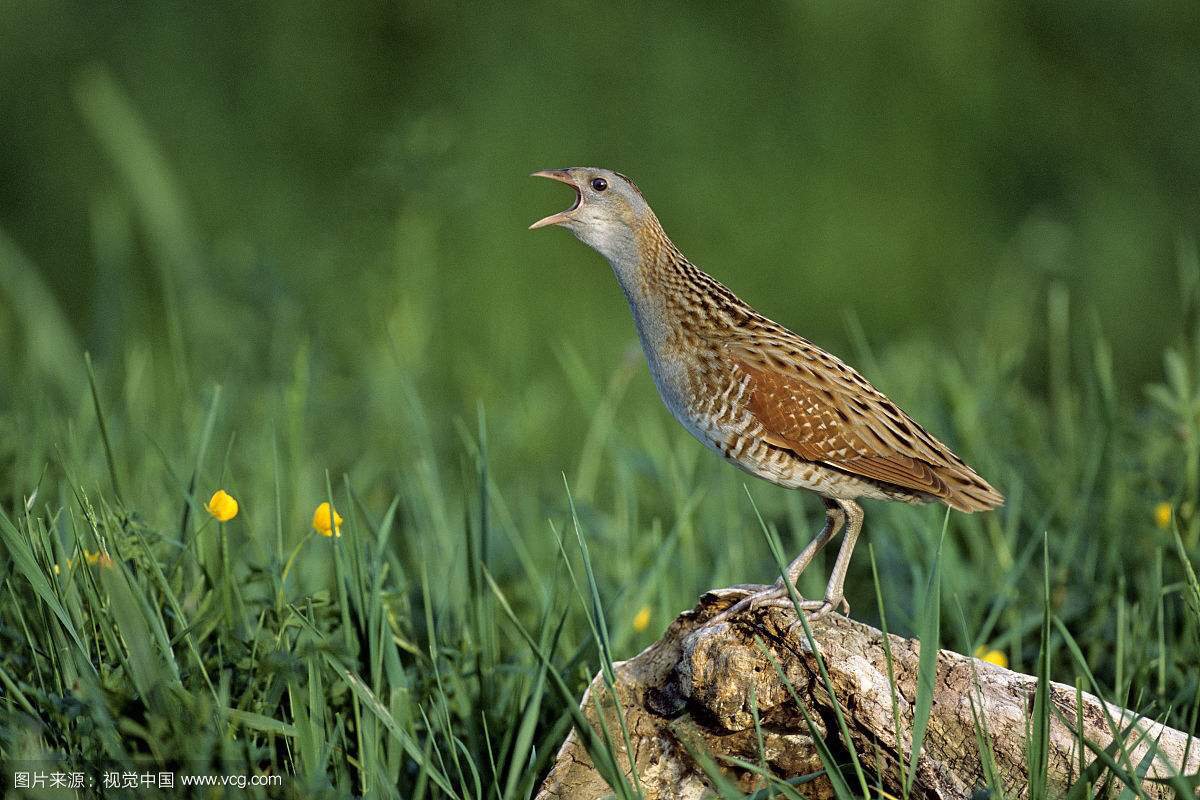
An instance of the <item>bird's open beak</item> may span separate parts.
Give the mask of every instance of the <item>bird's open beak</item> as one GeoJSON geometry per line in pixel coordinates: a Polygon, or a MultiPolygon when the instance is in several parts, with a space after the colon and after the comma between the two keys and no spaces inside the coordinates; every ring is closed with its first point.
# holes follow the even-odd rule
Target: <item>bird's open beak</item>
{"type": "Polygon", "coordinates": [[[531,225],[530,230],[565,222],[570,218],[569,214],[579,208],[582,201],[582,194],[568,172],[560,169],[551,169],[532,173],[531,177],[544,177],[567,184],[575,191],[575,201],[571,207],[561,212],[544,217],[531,225]]]}

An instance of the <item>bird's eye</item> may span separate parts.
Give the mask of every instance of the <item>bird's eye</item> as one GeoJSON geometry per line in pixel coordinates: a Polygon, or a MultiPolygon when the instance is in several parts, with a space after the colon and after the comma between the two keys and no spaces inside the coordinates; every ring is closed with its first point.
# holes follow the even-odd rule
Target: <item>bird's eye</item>
{"type": "Polygon", "coordinates": [[[602,192],[606,190],[608,186],[607,181],[602,178],[594,178],[591,182],[591,186],[595,192],[602,192]]]}

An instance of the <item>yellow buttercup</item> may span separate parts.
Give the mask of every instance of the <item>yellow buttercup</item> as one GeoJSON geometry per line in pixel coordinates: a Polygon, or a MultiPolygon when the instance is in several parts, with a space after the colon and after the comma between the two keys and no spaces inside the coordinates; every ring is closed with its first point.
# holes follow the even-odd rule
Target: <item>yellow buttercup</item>
{"type": "Polygon", "coordinates": [[[209,514],[221,522],[227,522],[237,515],[239,508],[238,500],[222,489],[216,491],[205,506],[209,514]]]}

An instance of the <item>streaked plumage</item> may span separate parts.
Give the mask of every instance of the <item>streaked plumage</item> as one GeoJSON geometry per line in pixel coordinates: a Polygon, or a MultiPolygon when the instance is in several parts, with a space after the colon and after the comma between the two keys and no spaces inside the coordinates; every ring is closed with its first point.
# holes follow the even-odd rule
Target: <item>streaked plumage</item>
{"type": "Polygon", "coordinates": [[[851,522],[825,601],[812,606],[827,609],[842,603],[841,583],[862,515],[854,500],[864,497],[918,503],[936,500],[966,512],[995,508],[1004,498],[956,455],[844,362],[757,312],[685,258],[667,236],[638,189],[620,174],[591,167],[536,173],[572,185],[580,196],[573,208],[535,224],[562,224],[608,258],[628,299],[655,384],[670,411],[693,435],[739,468],[784,487],[810,489],[825,498],[829,518],[823,531],[788,572],[793,581],[822,544],[836,534],[843,518],[851,522]]]}

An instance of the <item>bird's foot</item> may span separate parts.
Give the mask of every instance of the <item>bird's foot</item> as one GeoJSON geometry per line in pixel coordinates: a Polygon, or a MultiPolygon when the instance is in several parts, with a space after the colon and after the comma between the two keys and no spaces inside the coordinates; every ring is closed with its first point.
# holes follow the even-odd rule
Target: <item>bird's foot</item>
{"type": "Polygon", "coordinates": [[[827,598],[816,603],[816,608],[810,611],[806,610],[808,618],[814,620],[824,616],[829,613],[836,611],[844,616],[848,616],[850,608],[848,602],[844,597],[838,598],[827,598]]]}
{"type": "Polygon", "coordinates": [[[711,619],[707,624],[718,624],[744,612],[765,608],[778,608],[797,609],[807,615],[809,619],[814,620],[836,609],[840,609],[843,615],[849,615],[849,605],[844,597],[811,600],[799,597],[798,603],[793,603],[787,588],[780,580],[773,585],[746,587],[747,595],[711,619]]]}
{"type": "Polygon", "coordinates": [[[849,615],[849,603],[844,597],[834,598],[827,597],[823,600],[807,600],[800,597],[799,604],[794,604],[785,587],[773,587],[769,597],[764,596],[761,601],[751,603],[750,609],[763,608],[784,608],[793,609],[798,605],[799,609],[811,620],[816,620],[835,610],[845,616],[849,615]]]}

